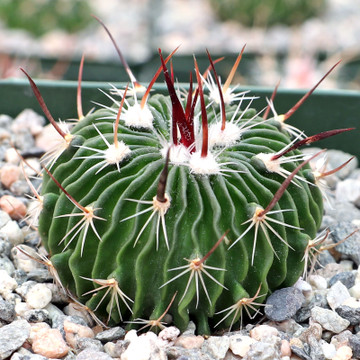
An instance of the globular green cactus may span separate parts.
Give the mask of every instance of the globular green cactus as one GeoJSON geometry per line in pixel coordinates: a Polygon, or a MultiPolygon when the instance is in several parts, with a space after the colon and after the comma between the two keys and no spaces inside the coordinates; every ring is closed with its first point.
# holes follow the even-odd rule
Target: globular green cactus
{"type": "MultiPolygon", "coordinates": [[[[79,120],[68,132],[54,122],[33,81],[29,79],[42,108],[61,136],[61,144],[46,159],[41,195],[37,196],[41,207],[39,222],[40,235],[63,286],[100,317],[116,323],[122,321],[151,326],[160,325],[165,310],[171,315],[174,324],[183,331],[191,318],[195,322],[199,333],[209,333],[212,328],[229,327],[243,315],[243,307],[250,314],[275,289],[291,285],[302,275],[306,247],[319,228],[323,211],[322,194],[316,183],[321,176],[314,174],[308,164],[310,158],[300,153],[297,147],[344,130],[329,132],[307,138],[285,122],[307,96],[284,115],[268,118],[250,107],[253,99],[248,93],[237,93],[229,85],[231,78],[222,86],[217,76],[214,64],[209,54],[210,67],[201,76],[195,59],[196,87],[191,80],[187,89],[177,90],[166,65],[172,54],[165,61],[160,53],[161,64],[153,80],[163,71],[169,95],[149,94],[152,82],[146,91],[135,81],[126,90],[113,88],[112,95],[113,104],[83,116],[80,111],[79,120]]],[[[240,55],[231,75],[235,72],[240,55]]]]}

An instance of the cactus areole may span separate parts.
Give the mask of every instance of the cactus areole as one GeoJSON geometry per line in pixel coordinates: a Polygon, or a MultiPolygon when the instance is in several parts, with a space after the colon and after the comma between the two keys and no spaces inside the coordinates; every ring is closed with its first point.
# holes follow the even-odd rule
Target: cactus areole
{"type": "MultiPolygon", "coordinates": [[[[165,309],[172,319],[172,323],[181,330],[185,330],[190,320],[194,321],[200,334],[226,328],[239,321],[241,316],[252,316],[270,293],[279,288],[292,285],[302,274],[304,266],[304,252],[310,240],[316,236],[323,214],[323,197],[309,164],[310,156],[303,155],[297,147],[332,134],[307,138],[298,130],[284,122],[296,109],[279,116],[268,101],[275,117],[268,118],[252,108],[253,97],[248,93],[238,93],[229,84],[231,79],[222,85],[210,56],[208,69],[199,70],[195,59],[195,76],[186,89],[178,89],[168,63],[169,57],[164,60],[160,52],[158,76],[162,71],[168,90],[168,95],[151,93],[132,79],[126,90],[113,88],[109,97],[114,101],[111,107],[104,106],[79,119],[69,130],[59,129],[60,145],[44,158],[44,173],[41,194],[42,208],[38,221],[40,235],[64,287],[83,304],[105,322],[111,324],[120,323],[161,325],[165,309]],[[243,305],[247,305],[246,312],[239,311],[243,305]]],[[[46,114],[51,116],[38,93],[39,100],[46,114]]]]}

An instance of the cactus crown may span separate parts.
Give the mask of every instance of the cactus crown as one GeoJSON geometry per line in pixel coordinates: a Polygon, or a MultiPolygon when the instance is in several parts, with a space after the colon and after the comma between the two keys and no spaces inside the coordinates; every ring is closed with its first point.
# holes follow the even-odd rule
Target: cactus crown
{"type": "Polygon", "coordinates": [[[45,171],[41,193],[41,209],[38,224],[42,240],[51,257],[49,261],[59,280],[76,302],[84,304],[91,312],[108,323],[126,321],[134,326],[143,324],[148,327],[163,326],[163,317],[168,313],[177,327],[184,331],[190,319],[196,322],[199,333],[209,333],[212,327],[231,326],[246,313],[251,318],[268,294],[278,288],[292,285],[303,272],[305,250],[319,228],[323,211],[322,194],[317,184],[317,177],[307,163],[316,156],[305,156],[297,149],[303,145],[349,129],[326,132],[308,137],[285,122],[316,87],[283,116],[268,117],[273,106],[272,99],[263,117],[250,107],[254,99],[247,92],[238,93],[229,85],[240,61],[243,49],[227,81],[222,85],[209,52],[209,67],[202,75],[194,58],[196,86],[191,75],[187,91],[176,87],[172,70],[168,71],[167,65],[176,50],[165,59],[159,49],[160,66],[147,89],[140,85],[127,66],[131,84],[124,89],[113,88],[109,96],[114,103],[84,116],[78,95],[78,122],[65,130],[54,121],[35,84],[25,72],[44,112],[60,134],[60,146],[43,158],[45,171]],[[162,71],[170,95],[150,94],[150,89],[162,71]]]}

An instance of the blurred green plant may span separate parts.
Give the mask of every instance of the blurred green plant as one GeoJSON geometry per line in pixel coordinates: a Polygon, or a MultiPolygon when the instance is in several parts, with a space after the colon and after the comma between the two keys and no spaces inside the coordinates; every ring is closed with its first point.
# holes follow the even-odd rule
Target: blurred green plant
{"type": "Polygon", "coordinates": [[[0,0],[0,19],[7,27],[24,29],[36,36],[41,36],[48,32],[56,29],[60,29],[70,33],[78,31],[87,26],[89,22],[91,11],[90,5],[85,0],[0,0]]]}
{"type": "Polygon", "coordinates": [[[221,20],[234,20],[239,22],[246,26],[259,26],[264,27],[276,24],[296,25],[311,17],[317,16],[325,9],[325,0],[209,0],[221,20]]]}

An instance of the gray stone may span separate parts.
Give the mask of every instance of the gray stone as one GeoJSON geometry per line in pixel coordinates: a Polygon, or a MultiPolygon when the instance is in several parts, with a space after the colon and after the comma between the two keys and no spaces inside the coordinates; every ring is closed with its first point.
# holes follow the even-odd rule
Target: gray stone
{"type": "Polygon", "coordinates": [[[99,351],[91,349],[85,349],[79,353],[76,357],[76,360],[112,360],[112,357],[111,357],[107,354],[104,352],[99,351]]]}
{"type": "Polygon", "coordinates": [[[38,268],[31,270],[27,275],[29,280],[31,280],[35,281],[39,283],[50,282],[54,279],[53,278],[47,268],[38,268]]]}
{"type": "Polygon", "coordinates": [[[87,349],[91,349],[95,351],[103,352],[104,350],[101,341],[93,338],[81,337],[83,338],[78,338],[75,345],[77,350],[81,351],[87,349]]]}
{"type": "Polygon", "coordinates": [[[33,309],[25,312],[24,317],[28,322],[33,323],[44,322],[50,325],[51,327],[51,320],[48,311],[44,309],[33,309]]]}
{"type": "Polygon", "coordinates": [[[312,336],[308,338],[308,343],[310,347],[310,352],[309,350],[310,355],[313,360],[324,360],[326,359],[324,355],[323,350],[319,342],[320,339],[318,339],[312,336]]]}
{"type": "Polygon", "coordinates": [[[355,276],[354,272],[348,271],[344,272],[342,272],[335,275],[329,280],[329,285],[330,287],[336,283],[338,281],[339,281],[343,284],[349,289],[355,285],[355,276]]]}
{"type": "Polygon", "coordinates": [[[15,279],[19,286],[20,286],[28,280],[27,274],[24,270],[20,269],[16,269],[13,274],[12,277],[15,279]]]}
{"type": "MultiPolygon", "coordinates": [[[[342,221],[350,222],[354,219],[360,219],[360,211],[356,206],[351,203],[347,202],[335,202],[330,210],[327,206],[325,209],[325,214],[331,216],[336,219],[335,225],[335,227],[338,222],[344,222],[342,221]]],[[[345,236],[348,235],[347,233],[345,236]]]]}
{"type": "Polygon", "coordinates": [[[14,304],[10,303],[11,302],[4,300],[1,296],[0,298],[0,320],[4,321],[8,323],[13,321],[14,320],[16,315],[15,311],[15,307],[14,304]]]}
{"type": "Polygon", "coordinates": [[[9,115],[1,114],[0,115],[0,128],[8,130],[10,130],[13,119],[9,115]]]}
{"type": "Polygon", "coordinates": [[[203,352],[199,349],[187,349],[180,347],[174,346],[166,349],[166,354],[169,360],[201,360],[214,360],[214,358],[208,354],[203,352]]]}
{"type": "Polygon", "coordinates": [[[299,289],[292,287],[288,287],[276,291],[270,295],[266,302],[265,314],[270,320],[277,321],[283,321],[287,319],[292,318],[301,307],[305,300],[305,297],[299,289]]]}
{"type": "Polygon", "coordinates": [[[291,350],[293,354],[298,356],[300,358],[304,360],[313,360],[311,356],[310,356],[306,350],[296,346],[291,346],[291,350]]]}
{"type": "MultiPolygon", "coordinates": [[[[64,325],[64,321],[67,320],[73,323],[85,326],[88,326],[84,320],[84,319],[78,316],[72,316],[60,315],[54,314],[54,316],[52,319],[52,328],[58,329],[62,334],[64,336],[65,336],[64,325]]],[[[49,303],[48,307],[50,305],[49,303]]]]}
{"type": "Polygon", "coordinates": [[[14,182],[13,182],[10,187],[10,191],[16,196],[20,196],[26,194],[30,194],[31,192],[30,188],[26,180],[18,180],[14,182]]]}
{"type": "MultiPolygon", "coordinates": [[[[341,253],[348,256],[352,260],[359,266],[360,264],[360,232],[358,231],[350,237],[345,241],[337,246],[336,245],[336,250],[341,253]]],[[[329,228],[331,232],[330,236],[336,244],[345,238],[358,228],[349,221],[340,221],[335,225],[329,228]]]]}
{"type": "Polygon", "coordinates": [[[356,325],[360,324],[360,308],[354,308],[344,305],[342,305],[338,307],[334,310],[343,318],[349,321],[351,325],[356,325]]]}
{"type": "MultiPolygon", "coordinates": [[[[330,169],[334,169],[340,166],[350,159],[352,156],[351,154],[344,152],[340,150],[333,149],[329,149],[326,153],[328,157],[328,168],[330,169]]],[[[355,170],[358,166],[358,161],[356,157],[354,159],[347,164],[347,166],[336,172],[336,176],[340,179],[344,179],[348,177],[354,169],[355,170]]]]}
{"type": "MultiPolygon", "coordinates": [[[[5,256],[9,257],[11,252],[11,245],[8,240],[7,242],[4,238],[3,240],[0,236],[0,256],[5,256]]],[[[0,209],[0,213],[2,212],[0,209]]],[[[0,216],[1,218],[1,214],[0,216]]]]}
{"type": "Polygon", "coordinates": [[[27,321],[23,320],[17,320],[9,324],[4,326],[0,328],[0,358],[1,360],[5,359],[11,355],[15,351],[22,346],[30,334],[30,326],[27,321]]]}
{"type": "Polygon", "coordinates": [[[350,325],[349,321],[341,317],[335,312],[331,310],[325,309],[315,306],[311,311],[311,316],[312,320],[319,323],[324,329],[338,334],[346,329],[350,325]]]}
{"type": "Polygon", "coordinates": [[[310,318],[311,314],[311,309],[316,306],[322,307],[323,308],[327,306],[327,302],[326,297],[324,293],[319,291],[315,291],[317,292],[314,292],[313,296],[308,303],[301,307],[296,313],[294,317],[295,320],[300,323],[304,322],[310,318]]]}
{"type": "Polygon", "coordinates": [[[99,340],[104,343],[111,341],[114,341],[123,338],[125,335],[125,331],[123,328],[119,327],[114,327],[110,329],[103,331],[99,333],[94,337],[98,340],[99,340]]]}
{"type": "Polygon", "coordinates": [[[13,264],[9,258],[7,256],[3,255],[4,256],[0,256],[0,270],[4,270],[11,276],[12,276],[15,270],[15,268],[13,264]]]}
{"type": "Polygon", "coordinates": [[[356,359],[360,359],[360,337],[356,336],[357,335],[352,335],[349,339],[349,344],[353,352],[353,354],[352,358],[356,359]]]}
{"type": "Polygon", "coordinates": [[[246,355],[243,358],[243,360],[280,360],[280,350],[276,345],[269,343],[261,342],[257,342],[251,345],[250,344],[250,348],[246,355]]]}

